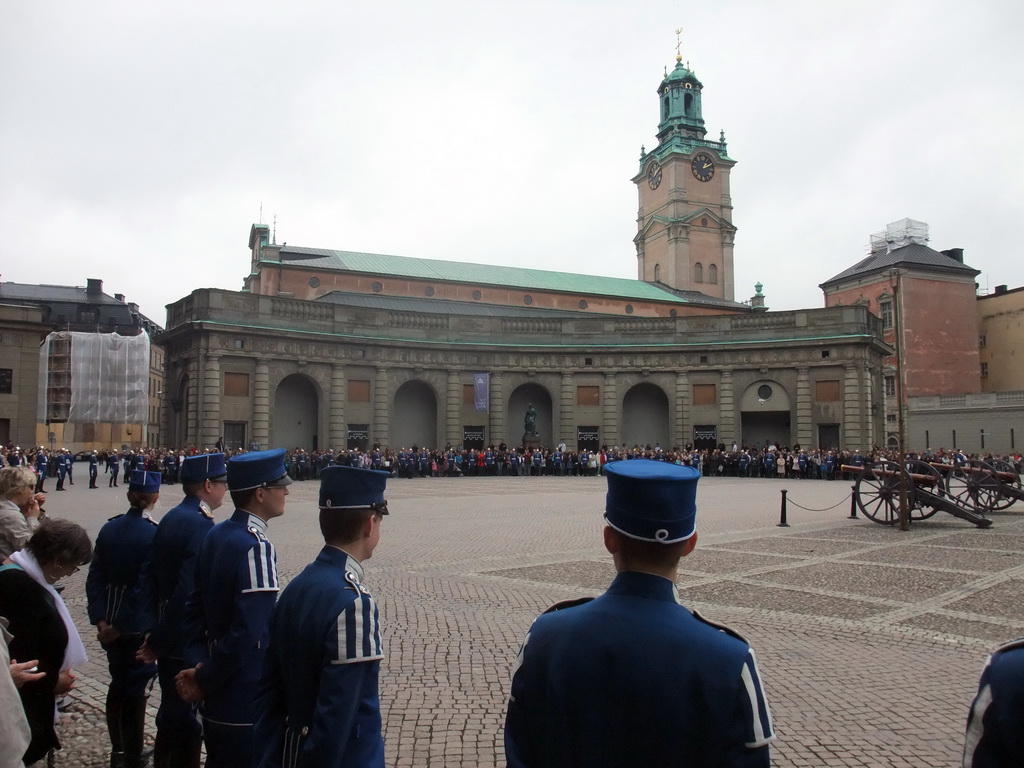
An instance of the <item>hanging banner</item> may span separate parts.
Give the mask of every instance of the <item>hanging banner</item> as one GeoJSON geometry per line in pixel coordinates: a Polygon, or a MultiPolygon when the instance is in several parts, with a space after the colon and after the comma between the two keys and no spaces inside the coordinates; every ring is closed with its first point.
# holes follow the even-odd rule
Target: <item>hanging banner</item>
{"type": "Polygon", "coordinates": [[[474,407],[476,411],[488,411],[489,395],[489,373],[476,373],[474,376],[474,407]]]}

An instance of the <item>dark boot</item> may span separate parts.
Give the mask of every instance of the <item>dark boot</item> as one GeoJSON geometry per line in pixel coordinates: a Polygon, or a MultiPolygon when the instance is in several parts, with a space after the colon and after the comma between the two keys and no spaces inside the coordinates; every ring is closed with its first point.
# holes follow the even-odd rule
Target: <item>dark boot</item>
{"type": "Polygon", "coordinates": [[[124,757],[124,768],[142,768],[148,761],[148,757],[143,759],[144,736],[147,696],[134,696],[125,698],[121,713],[121,734],[124,757]]]}
{"type": "Polygon", "coordinates": [[[105,711],[107,728],[112,748],[110,762],[110,768],[124,768],[124,755],[122,739],[121,719],[124,706],[124,698],[108,689],[105,711]]]}
{"type": "Polygon", "coordinates": [[[153,754],[153,762],[154,768],[201,768],[201,754],[202,738],[200,733],[186,735],[178,733],[176,738],[169,738],[161,733],[158,728],[153,754]]]}

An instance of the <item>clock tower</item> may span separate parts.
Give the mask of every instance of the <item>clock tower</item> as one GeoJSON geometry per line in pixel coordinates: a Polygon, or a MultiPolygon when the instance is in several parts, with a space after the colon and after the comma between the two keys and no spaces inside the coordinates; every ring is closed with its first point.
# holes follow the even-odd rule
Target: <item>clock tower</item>
{"type": "Polygon", "coordinates": [[[657,134],[658,144],[650,153],[641,149],[639,173],[633,179],[639,194],[638,233],[634,239],[637,253],[639,280],[658,283],[680,291],[697,291],[715,298],[734,302],[733,242],[736,229],[733,225],[729,178],[734,161],[728,157],[724,130],[719,141],[707,141],[701,105],[702,84],[677,53],[675,69],[665,75],[657,90],[661,117],[657,134]]]}

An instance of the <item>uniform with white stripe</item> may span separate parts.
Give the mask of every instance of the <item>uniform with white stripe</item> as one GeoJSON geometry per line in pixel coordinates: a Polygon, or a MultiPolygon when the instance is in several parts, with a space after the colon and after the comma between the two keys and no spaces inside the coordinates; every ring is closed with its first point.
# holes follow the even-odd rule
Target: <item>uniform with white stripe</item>
{"type": "Polygon", "coordinates": [[[536,618],[514,668],[505,731],[505,749],[509,768],[580,765],[590,767],[695,765],[769,767],[769,744],[775,736],[754,653],[740,636],[705,620],[678,603],[672,581],[649,573],[622,571],[603,596],[561,607],[536,618]]]}
{"type": "Polygon", "coordinates": [[[205,695],[201,708],[205,721],[236,726],[251,726],[256,720],[255,696],[269,635],[268,624],[279,589],[276,556],[273,545],[266,536],[266,522],[244,510],[236,509],[231,518],[212,527],[203,541],[196,567],[195,588],[186,608],[186,663],[189,668],[202,664],[195,677],[205,695]]]}
{"type": "Polygon", "coordinates": [[[363,572],[360,563],[341,549],[326,545],[315,560],[285,588],[271,618],[269,650],[259,696],[260,718],[255,729],[261,768],[338,767],[380,768],[384,763],[378,688],[379,665],[384,656],[376,602],[362,583],[363,572]]]}
{"type": "Polygon", "coordinates": [[[1003,768],[1024,765],[1024,637],[999,648],[987,661],[979,683],[979,689],[969,712],[963,761],[964,768],[1003,768]]]}

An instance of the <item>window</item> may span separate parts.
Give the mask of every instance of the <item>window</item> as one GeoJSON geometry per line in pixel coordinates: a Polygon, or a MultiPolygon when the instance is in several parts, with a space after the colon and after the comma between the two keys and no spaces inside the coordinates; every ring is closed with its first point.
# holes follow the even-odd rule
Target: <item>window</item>
{"type": "Polygon", "coordinates": [[[830,356],[830,350],[822,350],[821,353],[821,358],[824,359],[828,359],[830,356]]]}
{"type": "Polygon", "coordinates": [[[712,405],[716,404],[716,384],[697,384],[693,386],[693,405],[712,405]]]}
{"type": "Polygon", "coordinates": [[[893,328],[894,319],[893,318],[893,304],[891,300],[887,300],[879,302],[879,312],[884,329],[889,329],[893,328]]]}
{"type": "Polygon", "coordinates": [[[888,413],[886,416],[887,423],[897,423],[897,414],[893,413],[888,413]]]}
{"type": "Polygon", "coordinates": [[[577,386],[577,405],[584,406],[595,406],[600,405],[600,386],[577,386]]]}
{"type": "Polygon", "coordinates": [[[249,397],[249,373],[224,372],[224,395],[234,397],[249,397]]]}
{"type": "Polygon", "coordinates": [[[896,385],[895,376],[885,376],[884,381],[885,397],[895,397],[896,393],[896,385]]]}
{"type": "Polygon", "coordinates": [[[707,281],[711,284],[718,284],[718,272],[717,265],[711,264],[708,269],[708,274],[709,280],[707,281]]]}
{"type": "Polygon", "coordinates": [[[979,348],[986,348],[987,344],[987,337],[985,334],[981,334],[979,338],[979,348]]]}
{"type": "Polygon", "coordinates": [[[985,379],[988,375],[988,362],[980,362],[981,373],[981,377],[985,379]]]}
{"type": "Polygon", "coordinates": [[[694,266],[694,283],[703,283],[703,267],[701,263],[697,262],[694,266]]]}
{"type": "Polygon", "coordinates": [[[840,384],[839,380],[825,380],[815,382],[816,402],[836,402],[840,401],[840,384]]]}
{"type": "Polygon", "coordinates": [[[9,368],[0,368],[0,394],[12,394],[13,378],[13,369],[9,368]]]}
{"type": "Polygon", "coordinates": [[[348,402],[370,402],[370,380],[350,380],[346,389],[347,399],[348,402]]]}
{"type": "Polygon", "coordinates": [[[660,274],[661,270],[660,268],[660,264],[655,264],[654,269],[654,281],[660,281],[660,274]]]}

